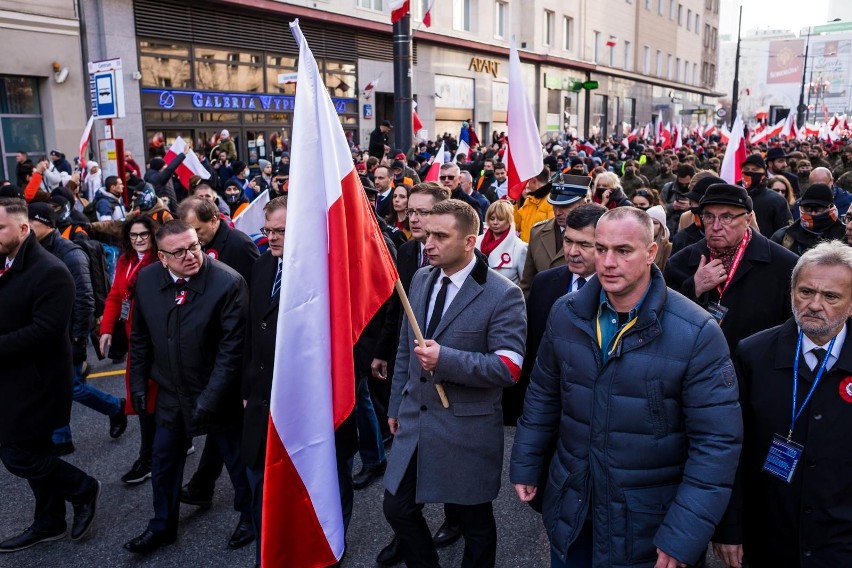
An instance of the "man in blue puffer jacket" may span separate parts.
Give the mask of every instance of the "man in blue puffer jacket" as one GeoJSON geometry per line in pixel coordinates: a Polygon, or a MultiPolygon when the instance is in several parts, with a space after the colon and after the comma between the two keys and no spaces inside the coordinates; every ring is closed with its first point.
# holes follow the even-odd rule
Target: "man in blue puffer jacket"
{"type": "Polygon", "coordinates": [[[681,295],[667,288],[654,260],[656,253],[650,216],[636,208],[617,208],[603,215],[596,228],[596,275],[579,291],[560,298],[551,311],[517,429],[509,474],[522,501],[529,501],[539,491],[543,491],[543,519],[551,544],[551,565],[555,568],[582,566],[672,568],[700,563],[715,527],[727,507],[741,447],[742,431],[736,378],[724,336],[711,316],[681,295]],[[541,480],[552,439],[557,441],[546,482],[541,480]]]}

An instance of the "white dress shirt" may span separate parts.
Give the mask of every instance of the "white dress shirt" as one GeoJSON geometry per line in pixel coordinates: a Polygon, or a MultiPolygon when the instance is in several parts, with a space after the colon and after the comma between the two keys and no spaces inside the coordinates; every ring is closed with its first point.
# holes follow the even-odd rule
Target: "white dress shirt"
{"type": "MultiPolygon", "coordinates": [[[[805,362],[812,371],[816,372],[817,368],[817,357],[812,351],[817,348],[828,349],[828,342],[824,345],[817,345],[804,334],[802,344],[802,350],[805,362]]],[[[845,324],[836,337],[832,350],[827,356],[827,361],[825,370],[829,371],[837,361],[845,341],[847,333],[847,327],[845,324]]]]}
{"type": "MultiPolygon", "coordinates": [[[[572,277],[570,287],[570,292],[575,292],[579,290],[578,281],[581,276],[577,274],[572,273],[572,277]]],[[[594,273],[591,274],[591,275],[584,277],[587,284],[589,279],[593,277],[594,273]]]]}
{"type": "MultiPolygon", "coordinates": [[[[476,263],[476,256],[474,255],[469,264],[459,271],[449,276],[451,283],[448,285],[446,298],[443,311],[441,315],[445,314],[467,277],[472,271],[476,263]]],[[[439,276],[436,280],[430,298],[426,321],[426,326],[428,326],[431,319],[434,306],[436,299],[442,285],[442,281],[446,274],[442,268],[439,276]]]]}

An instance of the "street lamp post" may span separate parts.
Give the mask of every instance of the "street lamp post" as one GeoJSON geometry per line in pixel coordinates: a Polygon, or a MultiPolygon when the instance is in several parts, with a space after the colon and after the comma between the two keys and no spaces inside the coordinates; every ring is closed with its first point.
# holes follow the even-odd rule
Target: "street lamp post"
{"type": "Polygon", "coordinates": [[[809,26],[804,57],[799,103],[797,109],[797,126],[800,130],[803,126],[805,121],[805,112],[807,108],[804,101],[804,96],[809,50],[809,46],[812,27],[809,26]]]}

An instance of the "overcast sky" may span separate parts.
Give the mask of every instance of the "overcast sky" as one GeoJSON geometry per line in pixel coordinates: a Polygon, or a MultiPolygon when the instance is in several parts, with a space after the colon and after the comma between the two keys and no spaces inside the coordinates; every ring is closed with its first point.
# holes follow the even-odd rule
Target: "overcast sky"
{"type": "Polygon", "coordinates": [[[803,2],[799,0],[746,0],[740,1],[730,0],[722,3],[720,18],[720,34],[736,34],[737,12],[739,5],[743,5],[742,26],[743,33],[750,29],[788,29],[797,34],[805,26],[823,24],[830,18],[828,12],[829,0],[807,0],[803,2]]]}

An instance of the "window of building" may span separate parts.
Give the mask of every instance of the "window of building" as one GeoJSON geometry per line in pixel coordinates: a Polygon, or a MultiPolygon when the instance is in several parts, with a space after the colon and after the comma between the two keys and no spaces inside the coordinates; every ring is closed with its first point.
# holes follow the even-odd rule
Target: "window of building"
{"type": "Polygon", "coordinates": [[[174,44],[166,42],[152,41],[143,41],[139,42],[141,80],[142,86],[168,88],[188,88],[191,83],[191,66],[188,46],[181,44],[174,44]]]}
{"type": "Polygon", "coordinates": [[[34,163],[38,156],[46,154],[43,123],[39,95],[37,78],[32,77],[10,76],[0,76],[0,128],[2,132],[0,152],[4,158],[0,164],[0,178],[9,179],[16,185],[15,175],[16,153],[20,150],[27,152],[34,163]]]}
{"type": "Polygon", "coordinates": [[[472,31],[472,20],[471,16],[472,10],[471,8],[472,0],[453,0],[453,25],[454,29],[464,31],[472,31]]]}
{"type": "Polygon", "coordinates": [[[683,26],[683,6],[682,4],[678,4],[677,15],[677,20],[678,26],[683,26]]]}
{"type": "Polygon", "coordinates": [[[717,28],[713,27],[712,26],[712,31],[711,48],[714,52],[717,48],[718,32],[717,28]]]}
{"type": "MultiPolygon", "coordinates": [[[[607,46],[608,52],[608,65],[611,67],[615,67],[615,56],[616,46],[612,45],[607,46]]],[[[613,43],[616,41],[613,36],[610,36],[609,43],[613,43]]]]}
{"type": "Polygon", "coordinates": [[[495,37],[502,38],[506,38],[506,32],[508,8],[507,3],[498,0],[495,5],[495,37]]]}
{"type": "Polygon", "coordinates": [[[643,66],[642,70],[643,74],[648,75],[650,72],[650,50],[649,46],[643,46],[643,66]]]}
{"type": "Polygon", "coordinates": [[[372,10],[381,11],[383,10],[383,0],[358,0],[358,7],[372,10]]]}
{"type": "Polygon", "coordinates": [[[549,46],[553,45],[555,14],[552,10],[544,10],[544,45],[549,46]]]}
{"type": "Polygon", "coordinates": [[[608,96],[604,95],[594,94],[592,104],[592,117],[591,124],[593,127],[597,127],[599,136],[605,139],[608,135],[607,131],[608,119],[608,96]]]}
{"type": "Polygon", "coordinates": [[[573,18],[565,16],[567,17],[563,17],[563,49],[568,51],[572,51],[573,39],[573,18]]]}
{"type": "Polygon", "coordinates": [[[264,88],[263,66],[258,54],[233,50],[228,48],[194,46],[193,50],[195,61],[194,68],[196,89],[207,90],[249,92],[263,92],[264,88]]]}
{"type": "Polygon", "coordinates": [[[706,23],[705,22],[704,29],[704,46],[705,48],[709,48],[711,39],[711,32],[710,25],[706,23]]]}
{"type": "Polygon", "coordinates": [[[672,62],[673,64],[673,59],[671,54],[667,54],[667,76],[666,74],[667,79],[671,80],[672,78],[673,73],[673,69],[672,62]]]}
{"type": "Polygon", "coordinates": [[[681,62],[680,58],[675,58],[675,80],[680,82],[681,78],[681,72],[680,74],[681,69],[680,64],[681,62]]]}
{"type": "Polygon", "coordinates": [[[693,63],[692,74],[692,81],[693,85],[698,83],[698,78],[697,74],[698,72],[697,67],[697,63],[693,63]]]}
{"type": "Polygon", "coordinates": [[[636,98],[625,97],[623,105],[623,122],[627,123],[632,129],[636,124],[635,114],[636,110],[636,98]]]}
{"type": "Polygon", "coordinates": [[[662,62],[663,62],[661,50],[657,50],[656,53],[656,76],[658,77],[662,77],[662,62]]]}
{"type": "Polygon", "coordinates": [[[686,23],[687,31],[691,31],[692,29],[692,13],[691,9],[687,9],[687,14],[686,23]]]}
{"type": "Polygon", "coordinates": [[[664,0],[658,0],[658,14],[661,16],[665,15],[664,14],[664,0]]]}
{"type": "Polygon", "coordinates": [[[624,69],[629,71],[633,69],[632,45],[630,41],[624,41],[624,69]]]}
{"type": "Polygon", "coordinates": [[[645,8],[648,12],[649,11],[652,9],[652,0],[645,0],[645,8]]]}
{"type": "Polygon", "coordinates": [[[593,50],[594,50],[593,55],[593,60],[596,64],[600,62],[601,48],[601,34],[598,30],[593,32],[594,41],[593,50]]]}
{"type": "Polygon", "coordinates": [[[695,15],[695,22],[694,31],[697,36],[700,32],[700,16],[697,12],[695,15]]]}
{"type": "Polygon", "coordinates": [[[675,0],[669,0],[669,16],[670,20],[674,20],[675,18],[676,11],[675,0]]]}
{"type": "Polygon", "coordinates": [[[295,83],[279,84],[278,79],[279,75],[284,74],[289,74],[297,72],[297,58],[294,56],[267,56],[266,75],[266,93],[293,95],[295,94],[295,83]]]}
{"type": "Polygon", "coordinates": [[[553,89],[547,89],[547,113],[552,114],[559,115],[561,111],[560,107],[562,100],[562,91],[553,89]]]}

